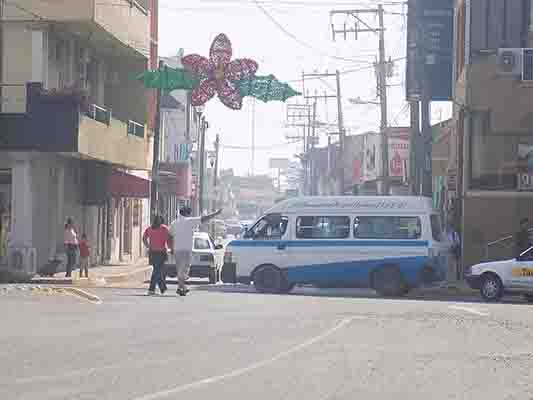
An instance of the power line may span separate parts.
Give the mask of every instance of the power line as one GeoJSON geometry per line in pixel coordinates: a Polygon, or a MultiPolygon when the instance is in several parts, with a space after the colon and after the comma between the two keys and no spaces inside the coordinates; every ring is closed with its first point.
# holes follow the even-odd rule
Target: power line
{"type": "MultiPolygon", "coordinates": [[[[373,69],[374,69],[375,66],[373,62],[372,65],[370,65],[363,67],[341,71],[340,72],[341,75],[349,74],[366,70],[373,69]]],[[[394,62],[404,60],[407,58],[405,57],[398,57],[400,58],[391,59],[390,61],[394,62]]],[[[299,79],[295,79],[288,81],[290,83],[301,82],[301,78],[299,79]]],[[[318,77],[309,77],[311,78],[307,78],[307,80],[312,80],[321,79],[318,77]]]]}
{"type": "Polygon", "coordinates": [[[261,5],[258,0],[253,0],[257,8],[259,8],[266,17],[275,25],[286,35],[301,45],[316,52],[320,54],[324,57],[330,58],[341,61],[359,64],[361,63],[361,61],[330,55],[300,39],[292,33],[290,32],[282,25],[261,5]]]}

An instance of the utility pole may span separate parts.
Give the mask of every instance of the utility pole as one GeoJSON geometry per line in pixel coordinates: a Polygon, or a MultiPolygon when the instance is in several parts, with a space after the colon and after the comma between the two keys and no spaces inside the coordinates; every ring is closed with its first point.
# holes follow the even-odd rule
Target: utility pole
{"type": "Polygon", "coordinates": [[[302,136],[286,136],[287,140],[303,140],[303,151],[300,158],[304,173],[303,183],[304,181],[304,190],[303,188],[304,196],[308,194],[309,164],[308,156],[309,140],[308,135],[311,115],[311,105],[307,103],[305,104],[287,104],[287,121],[286,125],[292,127],[303,127],[302,136]]]}
{"type": "Polygon", "coordinates": [[[345,156],[344,152],[345,146],[344,144],[345,140],[345,134],[343,118],[341,97],[341,93],[340,74],[338,70],[336,72],[337,98],[338,118],[339,141],[340,151],[340,156],[339,158],[340,162],[340,166],[338,169],[340,190],[339,191],[340,196],[344,195],[344,162],[345,156]]]}
{"type": "Polygon", "coordinates": [[[199,204],[198,210],[199,212],[199,216],[203,215],[204,182],[205,178],[205,139],[206,131],[208,124],[203,115],[200,120],[200,135],[199,158],[199,188],[198,186],[199,204]]]}
{"type": "Polygon", "coordinates": [[[215,193],[214,209],[218,209],[218,205],[217,200],[218,200],[217,191],[218,178],[219,156],[220,140],[220,136],[221,135],[217,134],[216,139],[214,143],[215,150],[215,154],[214,175],[214,195],[215,193]]]}
{"type": "Polygon", "coordinates": [[[415,196],[420,194],[420,182],[418,165],[420,161],[418,159],[419,157],[418,150],[420,134],[420,109],[418,101],[410,101],[410,124],[411,128],[410,137],[410,171],[409,175],[410,187],[410,193],[415,196]]]}
{"type": "MultiPolygon", "coordinates": [[[[332,94],[316,95],[312,96],[306,95],[305,98],[315,100],[312,106],[313,114],[313,121],[312,126],[313,130],[311,136],[313,141],[312,150],[314,148],[316,121],[316,104],[318,99],[324,99],[327,105],[328,99],[333,98],[337,99],[337,108],[338,118],[340,155],[339,162],[343,167],[344,153],[344,139],[345,133],[343,119],[340,83],[340,74],[338,70],[336,73],[319,73],[303,74],[303,79],[307,78],[318,78],[318,79],[336,77],[336,93],[332,94]]],[[[344,195],[344,167],[338,169],[338,179],[340,187],[337,191],[339,195],[344,195]]],[[[311,116],[311,105],[309,111],[309,116],[311,116]]],[[[314,187],[314,185],[314,180],[310,186],[314,187]]],[[[314,188],[310,191],[314,192],[314,188]]]]}
{"type": "Polygon", "coordinates": [[[252,114],[251,119],[252,117],[251,126],[251,176],[254,176],[255,170],[255,117],[255,110],[256,102],[254,97],[251,104],[252,106],[252,114]]]}
{"type": "Polygon", "coordinates": [[[378,84],[381,107],[381,124],[380,128],[382,137],[382,160],[383,164],[382,168],[381,195],[390,195],[389,180],[389,168],[388,145],[387,129],[388,125],[388,118],[387,111],[388,107],[387,98],[387,77],[385,53],[384,18],[384,12],[382,4],[378,5],[379,29],[379,80],[378,84]]]}
{"type": "Polygon", "coordinates": [[[313,114],[312,133],[311,135],[312,139],[312,143],[311,152],[312,156],[309,161],[310,162],[311,180],[311,196],[316,195],[316,181],[314,173],[313,174],[314,168],[314,157],[315,153],[316,135],[316,121],[317,107],[317,103],[316,98],[313,104],[313,114]]]}
{"type": "Polygon", "coordinates": [[[381,114],[381,121],[380,128],[382,136],[381,146],[382,172],[378,183],[380,194],[385,195],[390,194],[389,183],[388,139],[387,137],[388,117],[387,112],[388,108],[387,101],[387,64],[385,50],[385,41],[384,10],[381,4],[375,9],[336,10],[330,11],[330,19],[335,15],[340,14],[353,17],[355,20],[354,28],[347,29],[345,21],[342,29],[336,29],[333,21],[331,24],[332,28],[333,40],[335,40],[337,33],[342,33],[345,41],[347,37],[347,33],[354,33],[356,41],[359,33],[370,32],[379,35],[379,59],[377,65],[377,87],[380,100],[381,114]],[[373,14],[378,16],[379,28],[374,28],[359,15],[366,15],[373,14]]]}
{"type": "MultiPolygon", "coordinates": [[[[154,132],[153,151],[153,156],[152,175],[150,197],[151,219],[158,213],[159,203],[158,205],[159,199],[158,193],[159,189],[159,172],[160,150],[161,107],[161,98],[162,90],[160,86],[157,90],[156,99],[156,108],[154,132]]],[[[159,73],[163,70],[164,64],[162,60],[160,60],[158,65],[159,73]]]]}

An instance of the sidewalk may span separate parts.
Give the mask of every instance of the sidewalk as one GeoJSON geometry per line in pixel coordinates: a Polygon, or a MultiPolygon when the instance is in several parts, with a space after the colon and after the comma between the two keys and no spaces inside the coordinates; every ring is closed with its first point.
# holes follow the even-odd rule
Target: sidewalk
{"type": "Polygon", "coordinates": [[[79,269],[74,271],[71,278],[65,278],[65,272],[56,273],[53,277],[43,277],[37,276],[32,279],[32,283],[41,284],[52,284],[82,286],[108,286],[138,283],[142,283],[150,278],[152,268],[149,264],[146,258],[134,264],[123,263],[110,265],[102,265],[93,267],[89,269],[89,279],[79,277],[79,269]]]}

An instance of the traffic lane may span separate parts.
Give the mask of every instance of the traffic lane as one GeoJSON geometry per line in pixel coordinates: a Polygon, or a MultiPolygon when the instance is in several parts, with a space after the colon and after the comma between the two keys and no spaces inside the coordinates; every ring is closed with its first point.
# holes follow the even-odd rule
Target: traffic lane
{"type": "MultiPolygon", "coordinates": [[[[41,370],[25,370],[15,378],[15,385],[6,381],[9,390],[4,398],[141,398],[186,387],[187,396],[200,399],[217,396],[217,398],[245,398],[244,394],[260,398],[298,398],[307,393],[307,398],[325,398],[321,395],[338,393],[337,398],[350,398],[353,393],[389,393],[382,388],[386,380],[376,382],[377,373],[396,383],[391,375],[399,373],[382,362],[384,358],[403,369],[406,355],[420,353],[425,358],[449,360],[443,365],[433,362],[437,369],[457,368],[464,359],[456,358],[480,335],[505,359],[506,339],[512,343],[530,343],[531,337],[513,337],[531,327],[531,308],[526,308],[520,319],[527,325],[515,327],[515,320],[492,322],[490,318],[451,308],[456,303],[232,294],[195,293],[185,299],[166,297],[140,297],[138,290],[102,290],[97,292],[107,306],[103,326],[87,336],[87,326],[76,333],[80,339],[105,337],[85,352],[77,353],[82,361],[78,366],[67,358],[41,364],[41,370]],[[116,319],[116,314],[136,314],[130,318],[138,321],[148,311],[153,317],[144,329],[127,336],[116,319]],[[303,348],[297,348],[348,319],[350,322],[323,339],[303,348]],[[173,311],[180,330],[161,316],[173,311]],[[346,371],[374,371],[366,381],[360,373],[348,374],[346,371]],[[178,334],[171,340],[160,332],[168,329],[178,334]],[[491,325],[494,336],[482,331],[491,325]],[[51,365],[43,376],[42,365],[51,365]],[[458,349],[450,355],[447,346],[458,349]],[[275,358],[295,348],[288,356],[275,358]],[[412,345],[412,338],[422,338],[412,345]]],[[[471,346],[473,354],[489,354],[480,344],[471,346]]],[[[392,387],[399,393],[409,393],[405,382],[392,387]]],[[[523,349],[512,349],[507,357],[523,354],[523,349]]],[[[424,389],[424,379],[435,379],[432,372],[419,381],[424,389]]],[[[64,350],[72,358],[72,349],[67,346],[64,350]]],[[[407,365],[419,368],[411,359],[407,365]]],[[[488,307],[492,313],[499,305],[488,307]]],[[[447,382],[457,389],[457,382],[447,382]]],[[[22,352],[20,360],[28,359],[22,352]]]]}
{"type": "Polygon", "coordinates": [[[21,321],[12,315],[10,333],[1,333],[3,345],[17,350],[3,359],[11,368],[2,375],[0,382],[1,390],[8,390],[2,398],[54,399],[61,398],[129,398],[136,392],[144,393],[144,388],[158,388],[163,384],[192,381],[249,364],[290,347],[323,330],[336,320],[335,315],[293,321],[294,315],[286,312],[281,313],[274,307],[265,310],[258,298],[251,300],[244,311],[237,301],[228,306],[231,300],[210,294],[187,297],[187,307],[182,298],[164,297],[143,297],[131,290],[113,291],[97,291],[104,303],[90,308],[66,307],[54,310],[55,316],[42,321],[38,302],[21,321]],[[263,328],[266,324],[270,327],[267,333],[263,328]]]}

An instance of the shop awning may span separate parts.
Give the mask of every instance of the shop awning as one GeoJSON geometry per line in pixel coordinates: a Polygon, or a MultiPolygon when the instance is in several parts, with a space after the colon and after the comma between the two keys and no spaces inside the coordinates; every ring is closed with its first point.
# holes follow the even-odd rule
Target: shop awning
{"type": "Polygon", "coordinates": [[[150,194],[150,181],[131,174],[116,170],[113,170],[109,178],[108,185],[108,192],[113,197],[149,198],[150,194]]]}

